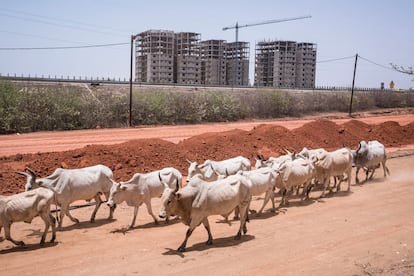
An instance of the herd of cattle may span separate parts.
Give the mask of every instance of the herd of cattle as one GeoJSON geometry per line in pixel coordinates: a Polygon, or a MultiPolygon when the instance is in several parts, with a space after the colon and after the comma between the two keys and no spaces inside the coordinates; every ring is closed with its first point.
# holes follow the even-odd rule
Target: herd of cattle
{"type": "Polygon", "coordinates": [[[271,200],[273,212],[275,208],[275,190],[282,195],[279,207],[288,204],[288,195],[302,190],[302,200],[308,199],[311,189],[321,184],[323,190],[320,196],[324,196],[327,189],[340,191],[341,182],[347,181],[349,192],[352,168],[356,166],[356,183],[359,183],[358,173],[361,168],[365,171],[367,181],[382,164],[385,178],[389,171],[386,164],[387,157],[384,145],[377,141],[360,141],[357,150],[342,148],[335,151],[327,151],[323,149],[304,149],[298,153],[287,152],[287,154],[265,160],[262,156],[257,156],[255,169],[251,169],[250,160],[242,156],[220,161],[207,160],[203,163],[190,162],[186,183],[182,188],[182,174],[176,168],[166,168],[148,173],[137,173],[127,182],[114,182],[112,171],[108,167],[101,165],[77,169],[57,169],[49,176],[39,179],[33,170],[26,168],[26,172],[17,172],[27,178],[25,192],[9,196],[0,196],[0,230],[4,226],[6,239],[17,245],[24,245],[24,241],[16,241],[9,235],[12,222],[31,222],[34,217],[40,216],[46,225],[40,243],[44,243],[48,229],[52,227],[52,243],[56,237],[56,220],[51,213],[51,204],[61,206],[57,224],[60,229],[65,214],[76,224],[79,220],[71,216],[69,210],[70,204],[78,200],[88,200],[95,199],[96,204],[90,220],[94,221],[96,213],[103,202],[101,195],[105,195],[109,209],[109,218],[111,219],[117,204],[124,202],[134,207],[134,215],[129,228],[134,227],[139,205],[145,204],[155,223],[159,222],[152,210],[150,199],[161,196],[161,209],[158,216],[167,220],[171,216],[178,216],[188,228],[183,243],[179,246],[178,251],[184,251],[188,240],[194,229],[202,223],[207,231],[208,237],[206,244],[211,244],[213,240],[208,220],[209,215],[222,215],[226,220],[233,211],[241,223],[235,238],[240,239],[241,235],[247,232],[246,224],[248,220],[249,208],[252,197],[264,194],[264,200],[258,214],[262,212],[267,203],[271,200]]]}

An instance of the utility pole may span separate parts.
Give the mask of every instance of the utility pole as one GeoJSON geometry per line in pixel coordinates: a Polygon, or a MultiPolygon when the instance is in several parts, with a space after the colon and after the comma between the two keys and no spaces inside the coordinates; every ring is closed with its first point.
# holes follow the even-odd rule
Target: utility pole
{"type": "Polygon", "coordinates": [[[352,112],[353,96],[354,92],[355,78],[357,65],[358,55],[357,53],[355,56],[355,61],[353,74],[353,78],[351,91],[351,95],[349,111],[349,115],[350,117],[352,112]]]}
{"type": "Polygon", "coordinates": [[[133,48],[134,40],[135,40],[137,36],[131,35],[131,40],[130,59],[130,76],[129,83],[130,87],[129,100],[129,127],[132,127],[132,91],[133,73],[133,48]]]}
{"type": "Polygon", "coordinates": [[[309,15],[306,16],[303,16],[290,18],[271,20],[269,20],[261,22],[242,25],[239,25],[237,21],[235,25],[222,28],[223,31],[231,29],[235,29],[235,47],[234,64],[235,68],[234,70],[233,83],[233,87],[236,82],[237,77],[238,73],[238,34],[239,28],[243,28],[248,27],[260,25],[277,23],[281,22],[290,21],[308,18],[313,17],[309,15]]]}

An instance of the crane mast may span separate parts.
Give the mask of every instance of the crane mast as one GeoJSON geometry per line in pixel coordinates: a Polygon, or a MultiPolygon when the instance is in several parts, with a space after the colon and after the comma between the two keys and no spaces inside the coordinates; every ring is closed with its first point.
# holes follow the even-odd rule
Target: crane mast
{"type": "Polygon", "coordinates": [[[235,29],[235,45],[234,64],[234,68],[233,87],[236,83],[236,79],[238,74],[238,44],[238,31],[241,27],[242,28],[261,25],[270,24],[288,21],[298,20],[303,19],[310,18],[313,16],[307,15],[306,16],[302,16],[289,18],[280,19],[270,20],[254,23],[242,25],[239,25],[237,21],[235,25],[234,25],[222,28],[223,32],[224,31],[231,29],[235,29]]]}

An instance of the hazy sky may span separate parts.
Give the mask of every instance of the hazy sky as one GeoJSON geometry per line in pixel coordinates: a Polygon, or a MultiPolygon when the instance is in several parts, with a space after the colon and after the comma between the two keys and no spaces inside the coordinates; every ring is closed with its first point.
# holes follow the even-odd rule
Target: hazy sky
{"type": "Polygon", "coordinates": [[[414,66],[414,0],[351,0],[345,1],[311,0],[215,1],[178,1],[98,0],[17,0],[2,2],[0,9],[0,73],[4,75],[8,74],[47,76],[105,77],[129,79],[130,36],[150,29],[171,30],[175,32],[196,32],[201,34],[201,39],[223,39],[231,42],[235,40],[235,30],[222,31],[223,27],[234,25],[237,21],[241,25],[269,20],[311,15],[313,18],[245,28],[239,29],[239,40],[250,42],[250,78],[253,79],[255,42],[263,40],[287,40],[317,43],[316,85],[343,86],[351,86],[355,53],[359,54],[356,78],[356,87],[379,87],[382,81],[387,86],[392,79],[398,89],[414,87],[414,77],[396,72],[390,69],[390,62],[407,67],[414,66]],[[126,43],[125,45],[106,47],[57,50],[7,50],[3,48],[80,46],[107,44],[126,43]]]}

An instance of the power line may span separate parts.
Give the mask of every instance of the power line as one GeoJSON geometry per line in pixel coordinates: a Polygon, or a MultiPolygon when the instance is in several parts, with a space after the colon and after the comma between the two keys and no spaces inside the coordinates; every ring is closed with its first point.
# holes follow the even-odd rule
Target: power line
{"type": "Polygon", "coordinates": [[[52,47],[4,47],[0,48],[0,50],[11,50],[9,51],[18,50],[58,50],[71,49],[90,48],[109,47],[114,46],[127,45],[131,44],[128,42],[126,43],[119,43],[105,44],[93,45],[73,46],[52,47]]]}
{"type": "Polygon", "coordinates": [[[38,38],[43,40],[56,41],[68,43],[77,44],[84,44],[84,42],[74,41],[64,39],[48,37],[48,36],[37,35],[32,33],[24,33],[11,31],[5,30],[1,30],[0,28],[0,33],[10,34],[13,35],[18,36],[22,36],[27,38],[29,37],[38,38]]]}
{"type": "Polygon", "coordinates": [[[50,25],[56,27],[74,29],[90,32],[103,34],[105,35],[120,36],[120,34],[118,33],[101,31],[96,29],[95,30],[90,28],[85,28],[77,26],[59,23],[49,21],[42,19],[28,18],[16,15],[7,14],[3,13],[0,12],[0,16],[2,16],[19,19],[25,21],[29,21],[43,24],[50,25]]]}
{"type": "Polygon", "coordinates": [[[324,63],[337,61],[341,60],[350,59],[354,59],[355,57],[355,55],[353,55],[351,56],[343,57],[339,58],[325,60],[315,62],[317,63],[324,63]]]}
{"type": "Polygon", "coordinates": [[[0,8],[0,11],[6,12],[8,13],[25,15],[31,17],[35,17],[50,20],[59,22],[63,22],[82,26],[87,26],[98,29],[110,29],[117,32],[127,32],[129,31],[118,29],[114,29],[116,28],[101,25],[91,24],[79,21],[77,21],[69,19],[59,18],[41,15],[27,12],[10,9],[4,8],[0,8]]]}
{"type": "Polygon", "coordinates": [[[391,67],[380,64],[376,62],[370,60],[361,56],[358,57],[361,58],[361,59],[366,61],[370,63],[380,67],[386,69],[394,71],[395,71],[399,72],[398,71],[391,67]]]}

